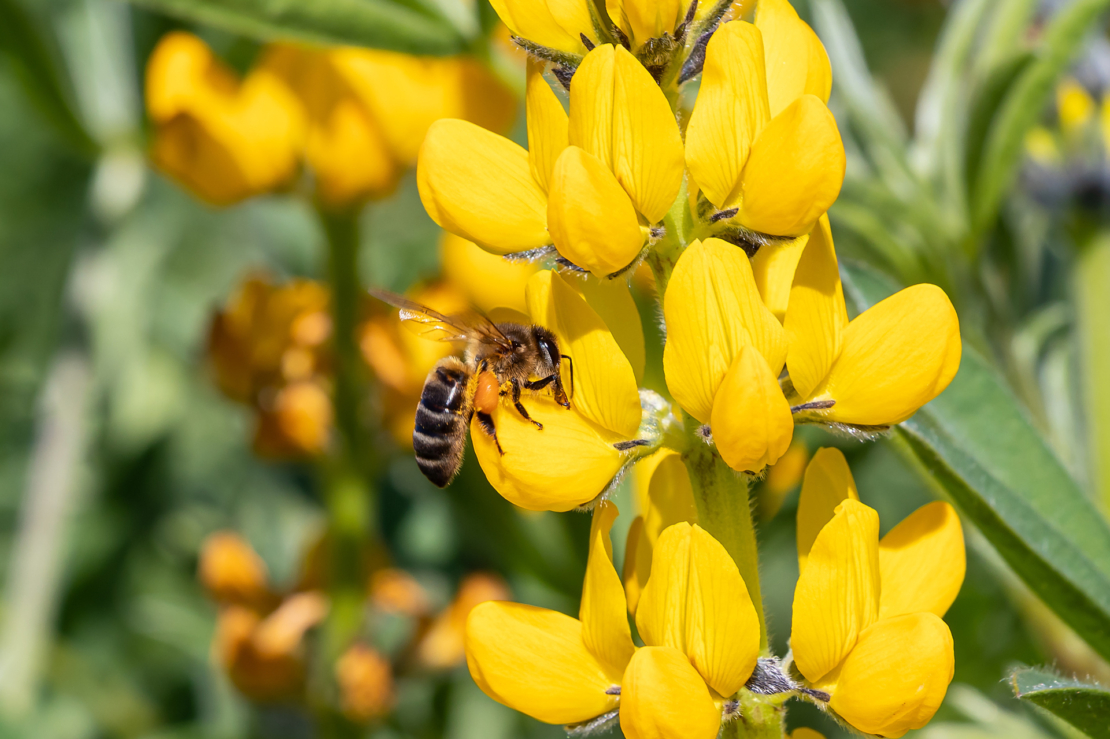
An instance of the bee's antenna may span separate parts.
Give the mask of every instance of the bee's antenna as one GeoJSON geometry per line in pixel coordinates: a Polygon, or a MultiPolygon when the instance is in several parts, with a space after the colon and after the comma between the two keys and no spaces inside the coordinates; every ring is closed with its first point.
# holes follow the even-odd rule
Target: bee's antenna
{"type": "Polygon", "coordinates": [[[561,354],[560,358],[566,360],[569,366],[570,372],[570,397],[573,398],[574,390],[574,374],[573,363],[572,359],[569,355],[561,354]]]}

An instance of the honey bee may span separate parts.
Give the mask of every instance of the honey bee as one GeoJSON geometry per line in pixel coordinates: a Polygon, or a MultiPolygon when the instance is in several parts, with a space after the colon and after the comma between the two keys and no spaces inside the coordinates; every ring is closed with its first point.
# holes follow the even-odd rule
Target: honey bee
{"type": "Polygon", "coordinates": [[[438,487],[446,487],[461,468],[467,431],[475,414],[483,432],[492,438],[499,452],[503,454],[492,417],[502,397],[508,396],[519,414],[542,431],[543,425],[531,417],[521,400],[523,391],[536,392],[547,389],[559,405],[569,409],[570,402],[562,381],[561,360],[567,360],[573,394],[573,363],[569,356],[561,354],[556,337],[542,326],[507,322],[497,323],[474,311],[449,316],[387,291],[371,289],[373,296],[399,309],[400,319],[427,339],[466,342],[463,359],[448,357],[438,362],[426,379],[416,413],[413,443],[418,465],[425,476],[438,487]]]}

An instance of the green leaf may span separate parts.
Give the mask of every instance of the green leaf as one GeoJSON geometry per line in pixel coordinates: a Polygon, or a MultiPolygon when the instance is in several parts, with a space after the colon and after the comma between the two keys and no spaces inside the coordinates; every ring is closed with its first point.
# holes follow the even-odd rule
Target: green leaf
{"type": "MultiPolygon", "coordinates": [[[[1110,526],[1066,470],[1029,419],[1024,408],[985,359],[965,343],[960,370],[947,390],[897,429],[892,441],[942,490],[977,527],[1026,585],[1100,654],[1110,658],[1110,526]]],[[[866,267],[844,266],[845,295],[862,310],[894,292],[889,282],[866,267]]]]}
{"type": "Polygon", "coordinates": [[[1042,41],[1036,52],[1036,59],[1018,78],[1006,96],[992,125],[985,145],[982,164],[977,174],[972,195],[972,229],[974,234],[981,234],[994,220],[1003,197],[1016,175],[1023,152],[1024,137],[1039,119],[1059,77],[1084,46],[1083,39],[1104,11],[1110,9],[1110,0],[1077,0],[1062,7],[1045,29],[1042,41]]]}
{"type": "Polygon", "coordinates": [[[450,55],[465,51],[466,41],[458,31],[429,6],[417,3],[404,4],[390,0],[134,0],[137,4],[172,16],[213,26],[232,32],[265,40],[284,39],[323,44],[340,44],[370,47],[421,55],[450,55]]]}
{"type": "Polygon", "coordinates": [[[1011,687],[1018,698],[1044,709],[1084,733],[1092,739],[1110,739],[1110,691],[1103,687],[1061,677],[1053,673],[1035,669],[1019,669],[1010,676],[1011,687]]]}
{"type": "Polygon", "coordinates": [[[70,87],[35,21],[17,0],[0,0],[0,52],[8,57],[25,93],[36,107],[79,153],[92,156],[100,148],[89,135],[71,105],[70,87]]]}

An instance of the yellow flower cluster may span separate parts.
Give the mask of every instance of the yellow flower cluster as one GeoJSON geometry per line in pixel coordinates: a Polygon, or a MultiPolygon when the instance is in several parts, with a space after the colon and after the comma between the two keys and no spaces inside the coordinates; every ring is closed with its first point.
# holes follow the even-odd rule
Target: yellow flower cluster
{"type": "Polygon", "coordinates": [[[179,31],[163,37],[149,59],[146,77],[147,110],[156,128],[150,156],[157,167],[205,201],[220,206],[291,186],[303,161],[313,173],[316,198],[330,208],[341,208],[391,194],[402,174],[415,163],[418,150],[429,124],[441,117],[461,117],[497,131],[510,126],[516,105],[512,94],[477,62],[467,58],[434,59],[366,49],[315,49],[278,43],[267,48],[242,81],[197,37],[179,31]]]}
{"type": "MultiPolygon", "coordinates": [[[[297,582],[286,592],[272,588],[265,564],[249,544],[233,532],[215,532],[204,542],[199,557],[198,578],[220,609],[212,647],[213,658],[240,692],[255,702],[303,701],[311,646],[305,634],[322,623],[330,608],[319,563],[327,544],[323,539],[310,550],[297,582]]],[[[509,599],[509,591],[498,576],[476,572],[463,579],[453,600],[437,614],[431,607],[429,595],[406,571],[381,567],[372,574],[367,589],[367,604],[376,611],[413,619],[412,640],[393,660],[367,645],[356,642],[336,661],[335,672],[340,710],[355,723],[370,723],[388,714],[394,702],[394,674],[397,669],[448,670],[464,661],[464,628],[470,612],[481,603],[509,599]]]]}
{"type": "MultiPolygon", "coordinates": [[[[498,602],[475,607],[467,623],[467,661],[474,680],[493,699],[548,723],[597,724],[618,720],[629,739],[713,739],[723,722],[736,718],[742,692],[759,691],[759,620],[737,567],[722,545],[687,517],[696,518],[689,482],[676,455],[657,458],[640,502],[642,512],[629,535],[623,586],[613,567],[609,530],[618,512],[608,501],[595,508],[579,619],[527,605],[498,602]],[[634,619],[642,647],[633,641],[625,609],[634,619]]],[[[940,705],[954,672],[951,632],[941,619],[959,591],[965,572],[964,546],[959,519],[947,502],[925,505],[879,540],[877,513],[860,502],[844,457],[835,449],[821,449],[807,468],[799,505],[798,544],[801,575],[795,591],[791,642],[793,661],[779,676],[791,685],[782,692],[806,693],[859,731],[894,738],[926,724],[940,705]]]]}

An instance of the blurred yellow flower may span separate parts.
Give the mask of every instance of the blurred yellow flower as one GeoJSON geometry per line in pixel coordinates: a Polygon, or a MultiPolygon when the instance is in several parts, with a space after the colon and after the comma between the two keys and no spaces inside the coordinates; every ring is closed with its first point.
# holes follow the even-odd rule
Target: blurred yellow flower
{"type": "Polygon", "coordinates": [[[608,535],[618,511],[614,505],[604,502],[596,506],[591,527],[587,568],[578,620],[554,611],[521,604],[491,600],[472,609],[466,624],[466,658],[471,677],[486,694],[498,702],[549,724],[572,724],[586,722],[616,710],[621,700],[621,681],[634,650],[622,587],[612,562],[612,546],[608,535]]]}
{"type": "Polygon", "coordinates": [[[454,234],[444,233],[440,243],[440,261],[442,273],[445,280],[460,291],[470,305],[497,321],[500,308],[526,315],[528,311],[525,293],[525,288],[529,278],[540,269],[536,264],[526,262],[516,263],[505,260],[454,234]]]}
{"type": "Polygon", "coordinates": [[[394,568],[382,568],[372,574],[370,584],[370,600],[373,607],[381,612],[407,615],[413,617],[421,617],[426,615],[430,608],[427,594],[422,586],[406,571],[394,568]]]}
{"type": "Polygon", "coordinates": [[[793,432],[793,418],[777,379],[785,363],[787,339],[782,326],[762,301],[756,285],[749,258],[740,250],[716,238],[693,242],[682,254],[675,267],[663,301],[667,332],[663,361],[668,388],[680,406],[699,421],[710,426],[717,448],[725,462],[735,470],[756,472],[777,461],[788,448],[793,432]]]}
{"type": "Polygon", "coordinates": [[[418,640],[415,653],[417,661],[423,666],[431,669],[444,670],[451,668],[465,661],[465,633],[467,620],[471,611],[480,604],[491,601],[508,601],[511,597],[508,587],[500,577],[489,573],[473,573],[463,580],[453,600],[427,627],[418,640]]]}
{"type": "Polygon", "coordinates": [[[220,531],[211,535],[204,541],[199,555],[198,568],[198,578],[213,599],[222,604],[238,604],[265,608],[275,597],[270,591],[268,583],[268,571],[264,562],[252,548],[236,533],[229,531],[220,531]]]}
{"type": "MultiPolygon", "coordinates": [[[[636,372],[608,324],[591,304],[582,287],[549,270],[533,275],[526,288],[531,321],[555,333],[561,352],[571,357],[573,365],[564,364],[567,376],[574,375],[570,409],[559,406],[549,395],[538,393],[526,403],[530,415],[544,426],[540,429],[522,417],[510,403],[500,403],[492,416],[500,446],[480,428],[477,417],[472,423],[471,436],[479,463],[494,488],[509,501],[525,509],[564,511],[589,503],[602,493],[629,459],[615,444],[635,439],[642,418],[636,372]]],[[[609,319],[633,322],[638,328],[639,320],[625,286],[621,286],[632,311],[609,319]]]]}
{"type": "Polygon", "coordinates": [[[654,550],[651,575],[641,595],[635,618],[639,634],[647,646],[637,650],[627,666],[621,685],[620,725],[628,739],[714,739],[719,733],[725,700],[743,687],[754,670],[759,652],[760,628],[756,611],[734,561],[721,544],[696,524],[679,523],[664,530],[654,550]]]}
{"type": "Polygon", "coordinates": [[[395,700],[395,694],[392,667],[387,659],[371,647],[356,643],[347,649],[334,665],[342,712],[349,720],[361,724],[368,723],[385,715],[391,710],[395,700]]]}
{"type": "Polygon", "coordinates": [[[780,508],[786,495],[796,488],[801,481],[809,458],[809,453],[805,443],[795,438],[783,456],[773,465],[769,467],[763,484],[759,489],[761,518],[766,521],[774,517],[780,508]]]}
{"type": "Polygon", "coordinates": [[[259,67],[273,72],[288,85],[304,108],[308,124],[304,157],[316,176],[319,197],[329,206],[340,207],[389,195],[406,169],[414,165],[419,147],[431,123],[443,117],[462,118],[495,131],[508,130],[517,106],[512,93],[477,61],[469,58],[425,58],[385,51],[353,48],[321,49],[277,43],[268,49],[259,67]]]}
{"type": "Polygon", "coordinates": [[[847,464],[838,450],[824,448],[814,457],[803,484],[798,515],[798,541],[801,571],[794,598],[791,644],[795,664],[810,686],[830,694],[829,707],[860,732],[898,738],[908,730],[923,727],[938,709],[952,678],[954,665],[952,636],[941,618],[956,597],[965,576],[965,554],[961,527],[955,511],[944,501],[923,506],[880,539],[877,512],[859,502],[847,464]]]}
{"type": "Polygon", "coordinates": [[[845,154],[835,120],[825,105],[831,88],[831,69],[822,44],[785,0],[760,0],[754,24],[741,21],[727,22],[715,33],[708,44],[700,89],[686,133],[686,163],[694,182],[727,223],[757,234],[787,237],[803,236],[838,197],[845,170],[845,154]]]}
{"type": "Polygon", "coordinates": [[[958,317],[946,294],[934,285],[922,284],[909,287],[871,307],[849,323],[828,221],[824,218],[811,235],[795,271],[784,326],[789,342],[786,361],[793,390],[790,401],[796,405],[811,405],[804,418],[862,426],[885,426],[903,422],[947,387],[958,370],[962,350],[958,317]]]}
{"type": "Polygon", "coordinates": [[[146,108],[156,128],[150,154],[155,166],[193,192],[197,197],[215,205],[227,205],[286,186],[296,175],[306,125],[298,102],[275,76],[265,69],[254,70],[240,83],[233,72],[218,61],[201,39],[184,32],[172,32],[161,39],[149,59],[146,74],[146,108]]]}
{"type": "Polygon", "coordinates": [[[1065,135],[1072,135],[1085,129],[1093,119],[1096,111],[1096,106],[1095,102],[1085,88],[1074,79],[1069,77],[1061,81],[1056,87],[1056,103],[1058,120],[1065,135]]]}

